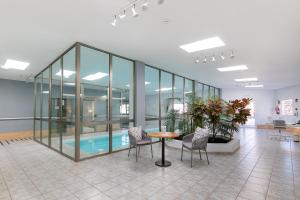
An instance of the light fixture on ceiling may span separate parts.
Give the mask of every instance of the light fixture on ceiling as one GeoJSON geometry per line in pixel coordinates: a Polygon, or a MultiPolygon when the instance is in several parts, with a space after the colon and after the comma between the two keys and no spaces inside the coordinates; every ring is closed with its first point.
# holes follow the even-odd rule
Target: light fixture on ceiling
{"type": "Polygon", "coordinates": [[[225,57],[223,51],[221,55],[222,56],[220,56],[222,60],[225,60],[225,57]]]}
{"type": "Polygon", "coordinates": [[[113,22],[110,24],[114,27],[115,27],[117,22],[117,16],[115,14],[113,22]]]}
{"type": "Polygon", "coordinates": [[[158,0],[158,4],[160,5],[164,3],[166,1],[162,0],[158,0]]]}
{"type": "Polygon", "coordinates": [[[216,60],[215,56],[213,55],[211,59],[212,62],[215,62],[216,60]]]}
{"type": "Polygon", "coordinates": [[[100,72],[96,72],[98,73],[92,74],[87,76],[82,78],[82,79],[86,80],[91,81],[97,80],[107,76],[109,75],[106,73],[100,72]]]}
{"type": "Polygon", "coordinates": [[[132,9],[132,16],[134,17],[138,17],[139,14],[137,13],[135,8],[135,4],[133,4],[131,11],[132,9]]]}
{"type": "Polygon", "coordinates": [[[244,87],[249,88],[261,88],[265,86],[261,84],[257,84],[259,85],[247,85],[244,87]]]}
{"type": "Polygon", "coordinates": [[[249,78],[245,78],[235,79],[236,82],[249,82],[258,81],[258,78],[256,77],[253,77],[249,78]]]}
{"type": "MultiPolygon", "coordinates": [[[[145,85],[149,85],[151,83],[146,81],[145,80],[145,85]]],[[[130,87],[130,84],[127,84],[124,86],[129,87],[130,87]]]]}
{"type": "Polygon", "coordinates": [[[191,53],[203,50],[210,49],[218,47],[225,46],[225,43],[218,37],[212,37],[210,38],[206,38],[208,39],[201,40],[194,42],[183,45],[180,46],[180,48],[188,52],[189,53],[191,53]]]}
{"type": "MultiPolygon", "coordinates": [[[[63,70],[63,77],[68,78],[72,75],[75,74],[75,71],[67,70],[63,70]]],[[[59,72],[56,73],[56,76],[61,76],[62,75],[62,71],[60,69],[59,72]]]]}
{"type": "Polygon", "coordinates": [[[143,11],[147,11],[149,7],[149,3],[148,0],[144,0],[146,1],[142,4],[142,9],[143,11]]]}
{"type": "Polygon", "coordinates": [[[30,64],[31,63],[19,61],[10,59],[7,59],[5,63],[2,67],[4,69],[10,69],[25,70],[30,64]]]}
{"type": "Polygon", "coordinates": [[[119,14],[119,17],[120,19],[124,19],[126,16],[126,10],[124,10],[123,13],[119,14]]]}
{"type": "Polygon", "coordinates": [[[249,68],[245,65],[236,65],[238,66],[233,66],[227,67],[217,68],[218,71],[222,72],[237,71],[247,70],[249,68]]]}
{"type": "Polygon", "coordinates": [[[232,59],[235,57],[234,52],[232,49],[230,56],[231,60],[232,59]]]}

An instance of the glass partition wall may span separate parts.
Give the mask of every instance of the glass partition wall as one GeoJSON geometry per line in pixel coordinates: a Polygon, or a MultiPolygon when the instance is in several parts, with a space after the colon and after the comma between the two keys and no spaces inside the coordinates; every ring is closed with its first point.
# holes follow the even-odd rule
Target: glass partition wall
{"type": "Polygon", "coordinates": [[[165,127],[165,123],[168,113],[172,108],[180,113],[184,113],[187,109],[187,105],[188,101],[190,95],[194,95],[201,98],[205,101],[209,99],[221,98],[221,89],[195,81],[154,67],[145,65],[145,101],[146,105],[145,112],[145,126],[148,131],[154,131],[163,130],[165,127]]]}
{"type": "MultiPolygon", "coordinates": [[[[44,145],[76,161],[107,154],[128,148],[129,141],[128,134],[128,128],[135,125],[135,113],[139,112],[136,108],[135,100],[140,91],[135,91],[135,61],[80,43],[76,43],[66,51],[35,77],[34,139],[44,145]]],[[[145,131],[152,132],[161,130],[167,117],[168,112],[173,109],[181,113],[187,110],[188,95],[195,94],[205,100],[212,98],[220,98],[222,90],[157,68],[145,66],[144,82],[145,104],[145,131]]]]}
{"type": "Polygon", "coordinates": [[[92,157],[106,154],[123,149],[128,148],[129,141],[127,129],[134,124],[134,61],[82,44],[76,43],[39,74],[35,78],[35,105],[34,136],[35,140],[76,161],[92,157]]]}

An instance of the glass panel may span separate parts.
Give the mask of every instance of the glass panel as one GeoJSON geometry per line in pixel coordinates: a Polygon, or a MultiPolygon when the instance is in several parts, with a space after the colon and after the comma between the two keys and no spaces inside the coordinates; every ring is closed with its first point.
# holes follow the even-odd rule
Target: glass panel
{"type": "Polygon", "coordinates": [[[155,132],[159,132],[159,120],[148,120],[150,121],[145,121],[145,131],[148,133],[155,132]]]}
{"type": "Polygon", "coordinates": [[[195,83],[195,95],[198,97],[202,97],[203,99],[203,84],[196,82],[195,83]]]}
{"type": "Polygon", "coordinates": [[[145,108],[145,115],[146,120],[155,118],[158,119],[159,117],[159,92],[156,91],[159,89],[159,70],[149,67],[146,66],[145,69],[145,105],[147,105],[145,108]]]}
{"type": "Polygon", "coordinates": [[[49,128],[48,130],[49,120],[49,114],[48,110],[49,106],[49,68],[42,73],[43,78],[42,83],[42,143],[47,144],[48,146],[49,139],[48,141],[49,128]]]}
{"type": "MultiPolygon", "coordinates": [[[[161,117],[164,118],[167,116],[168,110],[169,112],[172,108],[172,74],[165,72],[161,71],[161,86],[160,90],[161,96],[161,117]]],[[[158,88],[156,91],[158,92],[158,88]]]]}
{"type": "Polygon", "coordinates": [[[208,100],[209,94],[209,86],[208,85],[204,85],[203,92],[203,100],[206,101],[208,100]]]}
{"type": "Polygon", "coordinates": [[[179,113],[183,113],[184,99],[184,78],[179,76],[174,75],[174,102],[173,106],[174,110],[178,111],[179,113]]]}
{"type": "Polygon", "coordinates": [[[52,66],[52,75],[51,80],[52,78],[51,93],[51,147],[60,151],[60,145],[61,147],[60,136],[61,132],[60,127],[61,125],[60,120],[61,115],[60,113],[61,105],[60,101],[61,95],[61,76],[56,75],[61,71],[61,60],[57,60],[52,66]]]}
{"type": "Polygon", "coordinates": [[[213,99],[215,95],[214,92],[214,87],[210,86],[209,89],[209,98],[212,98],[213,99]]]}
{"type": "Polygon", "coordinates": [[[62,132],[62,152],[74,158],[75,156],[75,108],[76,104],[75,91],[76,70],[75,57],[75,47],[68,52],[68,53],[63,56],[63,70],[56,74],[56,76],[63,76],[63,85],[62,108],[62,128],[61,126],[62,132]]]}
{"type": "Polygon", "coordinates": [[[187,109],[187,103],[189,99],[189,96],[193,95],[193,81],[188,79],[185,79],[185,85],[184,96],[185,94],[184,102],[184,106],[185,110],[184,110],[186,113],[187,109]]]}
{"type": "Polygon", "coordinates": [[[40,141],[41,131],[41,93],[42,95],[41,90],[42,74],[40,74],[40,75],[36,77],[35,84],[35,103],[35,136],[34,136],[36,140],[40,141]]]}
{"type": "Polygon", "coordinates": [[[112,126],[112,147],[113,151],[124,149],[129,147],[129,142],[128,129],[129,127],[133,127],[135,125],[131,122],[129,123],[113,123],[112,126]]]}
{"type": "Polygon", "coordinates": [[[96,50],[84,47],[81,47],[81,57],[80,59],[81,63],[80,68],[81,86],[81,108],[82,132],[80,138],[80,157],[82,158],[105,153],[109,152],[109,127],[107,123],[108,119],[108,109],[109,73],[109,55],[96,50]]]}
{"type": "MultiPolygon", "coordinates": [[[[119,133],[118,131],[124,128],[129,128],[129,120],[134,120],[134,81],[133,74],[134,64],[133,62],[119,57],[113,56],[112,59],[112,121],[120,121],[115,125],[120,127],[114,127],[113,130],[119,130],[115,133],[119,133]]],[[[118,147],[114,147],[113,145],[113,150],[121,149],[118,147]]],[[[113,132],[113,142],[114,144],[115,135],[114,137],[115,132],[113,132]]],[[[124,145],[121,147],[125,147],[124,145]]]]}

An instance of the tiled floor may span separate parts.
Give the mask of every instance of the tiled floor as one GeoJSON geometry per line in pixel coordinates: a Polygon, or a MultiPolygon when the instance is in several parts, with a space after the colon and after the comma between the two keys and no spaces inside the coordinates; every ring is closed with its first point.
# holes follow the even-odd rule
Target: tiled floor
{"type": "Polygon", "coordinates": [[[112,154],[107,156],[76,163],[33,141],[22,141],[0,147],[0,199],[27,200],[56,199],[60,200],[85,199],[95,200],[120,199],[147,199],[151,200],[162,199],[166,200],[179,199],[185,200],[194,199],[198,200],[205,199],[235,199],[240,200],[251,199],[255,200],[266,199],[281,199],[285,200],[300,199],[300,143],[275,141],[268,138],[272,131],[249,129],[242,129],[241,133],[237,136],[241,138],[241,148],[232,155],[209,154],[211,164],[207,165],[205,160],[200,161],[195,154],[194,168],[190,168],[190,156],[186,152],[182,163],[180,159],[180,151],[173,149],[167,149],[167,159],[173,162],[170,168],[160,168],[154,165],[154,161],[160,157],[160,145],[156,143],[154,148],[155,158],[151,159],[149,147],[142,147],[139,163],[135,162],[134,152],[128,160],[127,151],[112,154]]]}

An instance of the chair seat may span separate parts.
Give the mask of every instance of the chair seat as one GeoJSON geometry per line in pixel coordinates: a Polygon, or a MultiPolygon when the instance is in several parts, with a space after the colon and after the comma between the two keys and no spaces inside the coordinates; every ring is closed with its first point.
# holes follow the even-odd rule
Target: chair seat
{"type": "Polygon", "coordinates": [[[151,140],[139,140],[141,141],[137,141],[138,146],[139,145],[150,144],[151,142],[151,140]]]}

